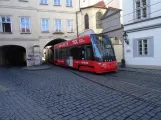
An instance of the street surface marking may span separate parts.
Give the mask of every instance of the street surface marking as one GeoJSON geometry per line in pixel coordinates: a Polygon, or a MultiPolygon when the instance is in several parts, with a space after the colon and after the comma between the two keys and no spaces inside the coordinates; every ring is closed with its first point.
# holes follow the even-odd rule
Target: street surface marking
{"type": "Polygon", "coordinates": [[[1,85],[0,86],[0,92],[4,92],[9,90],[9,89],[1,85]]]}

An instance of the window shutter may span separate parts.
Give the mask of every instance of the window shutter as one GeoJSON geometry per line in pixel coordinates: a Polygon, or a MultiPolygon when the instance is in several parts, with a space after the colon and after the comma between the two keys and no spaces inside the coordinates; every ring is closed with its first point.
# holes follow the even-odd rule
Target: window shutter
{"type": "MultiPolygon", "coordinates": [[[[133,57],[137,57],[138,55],[138,40],[137,39],[133,39],[133,57]]],[[[126,51],[125,50],[125,52],[126,52],[126,51]]]]}
{"type": "Polygon", "coordinates": [[[149,37],[148,40],[148,57],[154,57],[154,37],[149,37]]]}

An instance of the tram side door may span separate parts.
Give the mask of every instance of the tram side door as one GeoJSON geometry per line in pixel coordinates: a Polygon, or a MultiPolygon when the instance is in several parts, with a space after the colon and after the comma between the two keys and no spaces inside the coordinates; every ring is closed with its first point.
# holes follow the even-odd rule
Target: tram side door
{"type": "Polygon", "coordinates": [[[85,60],[93,60],[93,55],[92,46],[91,45],[87,45],[86,47],[85,45],[85,60]]]}
{"type": "Polygon", "coordinates": [[[73,67],[73,57],[71,56],[69,56],[69,66],[72,67],[73,67]]]}

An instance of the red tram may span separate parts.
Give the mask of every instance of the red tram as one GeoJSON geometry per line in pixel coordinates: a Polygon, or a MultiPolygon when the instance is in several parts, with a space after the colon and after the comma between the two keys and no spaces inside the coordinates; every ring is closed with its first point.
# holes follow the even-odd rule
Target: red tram
{"type": "Polygon", "coordinates": [[[117,62],[116,58],[112,44],[110,40],[107,36],[103,35],[95,34],[89,34],[91,35],[86,35],[82,37],[60,43],[53,46],[54,50],[54,59],[53,63],[57,65],[65,66],[73,68],[84,71],[86,71],[98,73],[103,73],[108,72],[117,71],[118,67],[117,66],[117,62]]]}

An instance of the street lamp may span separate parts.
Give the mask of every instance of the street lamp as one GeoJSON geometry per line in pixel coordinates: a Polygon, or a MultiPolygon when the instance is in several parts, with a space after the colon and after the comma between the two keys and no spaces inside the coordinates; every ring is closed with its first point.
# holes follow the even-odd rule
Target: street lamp
{"type": "Polygon", "coordinates": [[[127,37],[129,36],[127,34],[125,30],[123,36],[125,42],[126,42],[127,45],[129,45],[129,41],[127,37]]]}

